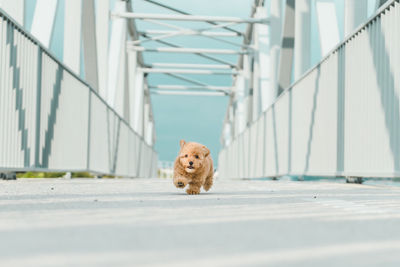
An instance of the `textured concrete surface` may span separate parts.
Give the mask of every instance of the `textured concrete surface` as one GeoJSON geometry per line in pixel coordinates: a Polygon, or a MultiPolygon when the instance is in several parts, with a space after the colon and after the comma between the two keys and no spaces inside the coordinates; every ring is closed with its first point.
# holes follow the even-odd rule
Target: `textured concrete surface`
{"type": "Polygon", "coordinates": [[[400,188],[396,187],[340,184],[331,182],[249,181],[218,181],[210,193],[190,196],[172,186],[172,180],[152,179],[127,179],[111,180],[79,179],[75,180],[57,179],[20,179],[16,181],[0,181],[0,266],[205,266],[400,266],[400,188]]]}

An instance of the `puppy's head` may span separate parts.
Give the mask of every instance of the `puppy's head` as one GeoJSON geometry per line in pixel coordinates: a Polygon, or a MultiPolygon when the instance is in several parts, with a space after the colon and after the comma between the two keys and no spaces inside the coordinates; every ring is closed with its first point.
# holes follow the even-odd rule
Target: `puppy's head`
{"type": "Polygon", "coordinates": [[[205,159],[209,154],[210,153],[209,149],[205,146],[194,142],[187,143],[183,140],[181,140],[180,143],[181,148],[180,150],[179,159],[180,163],[184,168],[187,173],[194,173],[198,171],[203,166],[205,159]]]}

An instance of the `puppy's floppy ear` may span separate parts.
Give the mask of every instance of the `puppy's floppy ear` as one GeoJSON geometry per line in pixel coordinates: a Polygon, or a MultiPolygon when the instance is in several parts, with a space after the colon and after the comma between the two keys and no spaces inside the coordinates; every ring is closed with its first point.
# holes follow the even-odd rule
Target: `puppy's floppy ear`
{"type": "Polygon", "coordinates": [[[180,140],[180,147],[183,148],[183,146],[187,143],[183,140],[184,139],[180,140]]]}
{"type": "Polygon", "coordinates": [[[206,157],[210,154],[210,150],[205,146],[203,146],[204,156],[206,157]]]}

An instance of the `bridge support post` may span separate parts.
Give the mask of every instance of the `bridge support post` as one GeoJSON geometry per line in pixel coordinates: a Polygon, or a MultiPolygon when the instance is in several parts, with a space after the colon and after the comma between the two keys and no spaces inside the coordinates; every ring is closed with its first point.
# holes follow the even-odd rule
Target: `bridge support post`
{"type": "MultiPolygon", "coordinates": [[[[125,65],[125,43],[126,37],[127,25],[125,20],[120,18],[113,18],[111,26],[111,35],[109,47],[108,62],[108,70],[109,70],[107,83],[106,100],[119,114],[123,115],[123,93],[125,88],[123,80],[125,80],[123,75],[125,75],[124,71],[125,65]]],[[[122,1],[118,1],[115,3],[114,12],[126,12],[126,2],[122,1]]]]}
{"type": "Polygon", "coordinates": [[[96,10],[96,17],[95,15],[96,23],[96,33],[97,55],[98,79],[99,94],[104,98],[106,97],[107,93],[108,65],[109,31],[109,25],[110,27],[109,18],[109,8],[110,4],[109,1],[97,1],[95,6],[96,10]]]}
{"type": "Polygon", "coordinates": [[[301,77],[301,75],[307,71],[310,66],[311,54],[311,5],[310,0],[296,0],[295,15],[295,27],[294,50],[294,79],[297,80],[301,77]]]}
{"type": "Polygon", "coordinates": [[[271,11],[270,18],[270,76],[270,84],[271,88],[270,89],[271,93],[274,97],[271,102],[272,104],[277,95],[278,75],[278,69],[280,53],[281,49],[282,29],[282,0],[271,0],[270,13],[271,11]]]}
{"type": "Polygon", "coordinates": [[[85,77],[87,82],[92,86],[95,91],[99,92],[98,64],[98,58],[96,33],[96,22],[95,5],[94,0],[84,0],[82,3],[82,30],[81,28],[82,34],[83,47],[84,53],[83,53],[85,65],[85,77]]]}
{"type": "MultiPolygon", "coordinates": [[[[254,94],[253,101],[253,121],[259,118],[260,113],[267,109],[273,102],[275,98],[275,93],[270,83],[271,82],[270,59],[270,42],[271,28],[266,25],[257,24],[253,26],[254,28],[254,44],[255,50],[253,68],[253,90],[254,94]]],[[[263,19],[267,17],[267,10],[263,7],[257,7],[254,17],[258,18],[263,19]]]]}
{"type": "Polygon", "coordinates": [[[64,45],[63,62],[69,67],[77,74],[79,75],[81,70],[80,62],[81,50],[81,31],[82,25],[81,21],[82,3],[80,0],[65,1],[65,7],[64,14],[65,18],[64,27],[64,45]]]}
{"type": "Polygon", "coordinates": [[[286,3],[282,34],[281,48],[278,67],[278,96],[287,88],[288,88],[291,82],[292,73],[293,55],[294,48],[295,26],[295,0],[287,0],[286,3]]]}
{"type": "Polygon", "coordinates": [[[336,12],[336,7],[334,1],[317,1],[316,6],[317,17],[318,23],[319,36],[321,51],[321,56],[323,57],[327,55],[340,41],[340,37],[336,12]]]}
{"type": "MultiPolygon", "coordinates": [[[[57,10],[57,1],[53,0],[49,0],[45,1],[37,1],[36,4],[31,29],[31,33],[41,42],[48,48],[50,44],[52,38],[53,30],[54,23],[57,10]]],[[[13,2],[12,0],[7,2],[13,2]]]]}
{"type": "Polygon", "coordinates": [[[352,33],[353,30],[362,23],[364,22],[367,17],[368,1],[350,0],[346,0],[345,3],[345,36],[347,36],[352,33]]]}

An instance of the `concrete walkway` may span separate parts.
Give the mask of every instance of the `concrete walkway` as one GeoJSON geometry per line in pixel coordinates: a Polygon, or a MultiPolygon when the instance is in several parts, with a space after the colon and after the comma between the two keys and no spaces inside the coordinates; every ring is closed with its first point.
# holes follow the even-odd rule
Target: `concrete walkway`
{"type": "Polygon", "coordinates": [[[105,179],[101,180],[89,179],[66,180],[62,179],[22,179],[15,181],[0,181],[0,266],[162,266],[387,266],[400,266],[400,187],[353,185],[328,182],[251,181],[218,181],[210,193],[190,197],[172,186],[172,180],[152,179],[105,179]]]}

